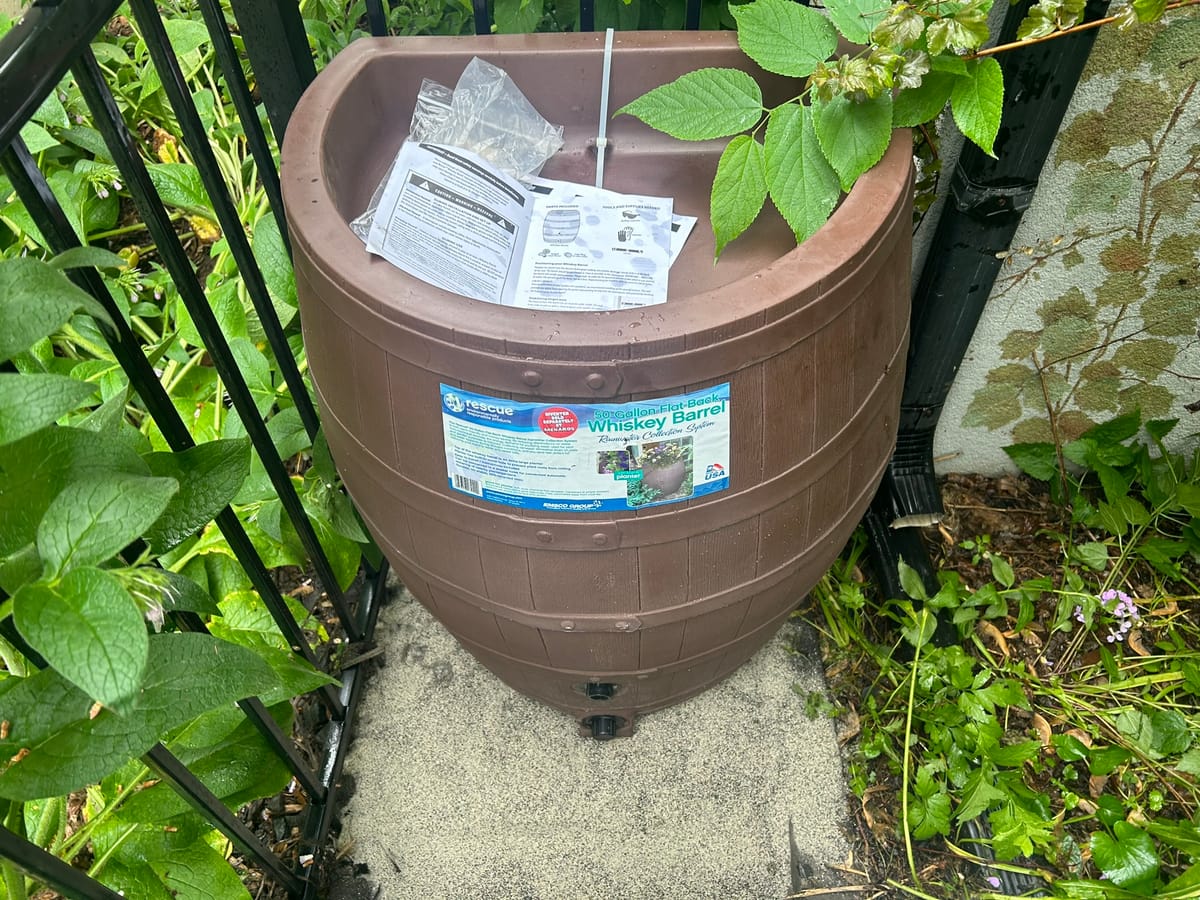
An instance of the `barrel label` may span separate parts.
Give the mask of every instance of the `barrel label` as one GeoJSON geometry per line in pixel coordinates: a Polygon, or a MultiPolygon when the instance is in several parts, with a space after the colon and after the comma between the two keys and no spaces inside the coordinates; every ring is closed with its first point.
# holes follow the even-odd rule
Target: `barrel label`
{"type": "Polygon", "coordinates": [[[448,486],[453,490],[501,505],[556,512],[588,512],[626,510],[689,500],[729,487],[729,383],[687,394],[621,404],[587,404],[529,403],[477,394],[444,384],[440,386],[448,486]]]}

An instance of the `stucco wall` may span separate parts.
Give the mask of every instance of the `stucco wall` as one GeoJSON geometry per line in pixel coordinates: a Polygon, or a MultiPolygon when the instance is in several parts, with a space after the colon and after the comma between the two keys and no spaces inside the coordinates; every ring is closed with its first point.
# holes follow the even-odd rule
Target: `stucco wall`
{"type": "Polygon", "coordinates": [[[1200,11],[1190,10],[1166,23],[1122,32],[1111,26],[1102,30],[1040,180],[1038,192],[1019,229],[942,416],[935,445],[941,471],[997,472],[1010,466],[1001,448],[1015,441],[1072,439],[1092,424],[1137,407],[1148,418],[1180,417],[1179,438],[1200,432],[1200,415],[1183,407],[1200,399],[1200,110],[1200,11]]]}

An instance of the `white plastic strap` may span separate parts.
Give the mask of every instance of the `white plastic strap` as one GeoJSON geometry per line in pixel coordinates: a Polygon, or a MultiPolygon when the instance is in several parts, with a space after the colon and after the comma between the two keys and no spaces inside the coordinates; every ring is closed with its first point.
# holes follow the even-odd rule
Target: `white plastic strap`
{"type": "Polygon", "coordinates": [[[595,186],[599,188],[603,187],[604,169],[607,141],[606,134],[608,115],[610,83],[614,28],[607,28],[605,36],[605,43],[603,63],[602,88],[598,134],[596,142],[597,157],[595,186]]]}

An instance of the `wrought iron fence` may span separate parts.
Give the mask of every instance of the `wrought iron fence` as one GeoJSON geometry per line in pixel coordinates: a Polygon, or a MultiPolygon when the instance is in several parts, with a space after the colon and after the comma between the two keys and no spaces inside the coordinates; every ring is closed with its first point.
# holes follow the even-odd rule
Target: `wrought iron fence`
{"type": "MultiPolygon", "coordinates": [[[[52,254],[80,247],[82,239],[20,132],[69,70],[108,153],[204,346],[231,403],[348,641],[368,640],[373,631],[387,565],[363,562],[365,577],[353,597],[342,590],[329,557],[303,505],[258,404],[145,163],[138,136],[131,132],[89,44],[118,11],[118,0],[36,0],[0,44],[0,160],[8,180],[52,254]]],[[[339,681],[313,691],[326,723],[324,745],[312,761],[256,697],[236,704],[290,772],[306,799],[307,813],[297,865],[284,862],[161,742],[142,757],[142,762],[236,846],[244,858],[294,897],[312,897],[334,811],[334,798],[363,677],[353,664],[334,673],[339,681]]],[[[291,106],[315,72],[296,3],[234,1],[232,23],[217,0],[200,0],[199,7],[220,73],[221,87],[233,104],[285,248],[287,243],[276,163],[233,34],[249,56],[275,135],[281,138],[291,106]]],[[[132,0],[129,6],[242,279],[283,383],[309,442],[318,440],[318,415],[284,329],[161,16],[152,0],[132,0]]],[[[170,450],[185,451],[197,443],[122,309],[95,267],[72,268],[71,279],[105,309],[95,323],[170,450]]],[[[238,515],[227,505],[214,521],[293,653],[315,666],[319,658],[238,515]]],[[[0,855],[33,878],[71,898],[115,898],[119,894],[6,827],[0,827],[0,855]]],[[[36,666],[45,662],[6,617],[0,633],[36,666]]],[[[205,622],[193,612],[170,613],[178,630],[206,632],[205,622]]]]}

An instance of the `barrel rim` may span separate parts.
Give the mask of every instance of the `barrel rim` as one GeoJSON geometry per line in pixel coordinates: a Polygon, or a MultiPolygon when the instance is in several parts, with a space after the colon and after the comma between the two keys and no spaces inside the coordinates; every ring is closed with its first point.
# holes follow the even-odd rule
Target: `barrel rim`
{"type": "MultiPolygon", "coordinates": [[[[381,259],[366,256],[361,243],[338,212],[330,190],[322,146],[341,92],[380,58],[399,53],[411,55],[457,52],[501,56],[506,52],[599,53],[603,43],[597,35],[537,34],[476,37],[429,37],[362,39],[343,51],[310,86],[296,107],[283,145],[281,173],[293,244],[321,274],[342,286],[346,296],[398,323],[441,334],[456,344],[478,347],[500,342],[507,354],[536,356],[551,332],[557,353],[576,346],[593,358],[632,358],[660,354],[665,344],[687,345],[694,333],[718,330],[749,330],[781,314],[797,297],[822,295],[822,285],[858,264],[860,256],[870,252],[877,235],[909,188],[911,157],[907,142],[895,137],[881,161],[861,176],[825,225],[809,239],[765,267],[712,290],[670,299],[668,304],[631,311],[653,318],[654,335],[642,344],[623,336],[631,310],[597,313],[526,310],[484,303],[427,285],[381,259]],[[362,265],[345,265],[350,259],[363,259],[362,265]]],[[[629,32],[618,34],[615,53],[636,49],[691,50],[704,46],[737,50],[735,33],[629,32]]]]}

